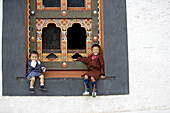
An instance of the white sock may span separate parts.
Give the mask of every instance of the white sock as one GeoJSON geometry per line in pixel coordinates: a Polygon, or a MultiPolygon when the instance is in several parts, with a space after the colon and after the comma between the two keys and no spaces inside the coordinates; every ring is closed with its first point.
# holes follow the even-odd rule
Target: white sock
{"type": "Polygon", "coordinates": [[[40,86],[44,86],[44,84],[40,84],[40,86]]]}
{"type": "Polygon", "coordinates": [[[30,86],[30,88],[35,88],[32,86],[30,86]]]}

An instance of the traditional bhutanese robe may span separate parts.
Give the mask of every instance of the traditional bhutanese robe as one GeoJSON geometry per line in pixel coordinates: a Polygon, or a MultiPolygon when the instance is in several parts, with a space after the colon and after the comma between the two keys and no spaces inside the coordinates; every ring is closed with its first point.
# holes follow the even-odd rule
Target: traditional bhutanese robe
{"type": "Polygon", "coordinates": [[[86,64],[88,69],[88,72],[82,75],[83,78],[85,75],[86,75],[90,77],[95,77],[93,78],[97,81],[101,75],[104,75],[105,77],[104,64],[103,57],[101,55],[96,58],[92,60],[92,56],[94,55],[91,55],[87,57],[81,57],[77,58],[77,61],[80,61],[86,64]]]}

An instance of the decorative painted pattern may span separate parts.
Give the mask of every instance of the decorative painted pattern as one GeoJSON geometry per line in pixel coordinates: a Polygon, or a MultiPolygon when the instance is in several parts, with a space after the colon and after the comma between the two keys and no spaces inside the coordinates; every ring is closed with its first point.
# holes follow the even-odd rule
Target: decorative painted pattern
{"type": "MultiPolygon", "coordinates": [[[[47,7],[43,6],[43,0],[36,0],[36,8],[37,10],[67,10],[67,0],[60,0],[61,3],[61,8],[47,8],[47,7]]],[[[92,0],[85,0],[85,9],[84,10],[92,10],[92,0]]],[[[73,10],[75,9],[73,8],[73,10]]],[[[83,10],[83,9],[82,10],[83,10]]]]}
{"type": "Polygon", "coordinates": [[[98,37],[99,45],[101,45],[101,34],[102,36],[101,31],[101,26],[102,22],[101,24],[101,18],[100,20],[101,16],[101,12],[102,14],[101,10],[100,6],[101,8],[101,2],[102,1],[98,0],[98,37]]]}
{"type": "Polygon", "coordinates": [[[61,0],[61,10],[67,10],[67,0],[61,0]]]}
{"type": "MultiPolygon", "coordinates": [[[[60,10],[60,8],[58,7],[45,7],[43,4],[43,0],[36,0],[36,9],[39,10],[60,10]]],[[[62,1],[64,0],[60,0],[62,1]]]]}
{"type": "Polygon", "coordinates": [[[85,0],[85,5],[86,3],[85,7],[86,5],[86,10],[92,10],[92,0],[85,0]]]}
{"type": "Polygon", "coordinates": [[[38,10],[42,10],[42,0],[36,0],[36,9],[38,10]]]}
{"type": "MultiPolygon", "coordinates": [[[[67,29],[73,25],[74,23],[78,23],[83,27],[86,29],[87,40],[86,41],[86,53],[82,53],[87,55],[84,56],[91,54],[92,38],[92,20],[90,19],[36,19],[36,23],[37,37],[37,52],[38,52],[40,57],[42,61],[48,61],[50,60],[45,57],[51,53],[43,53],[42,50],[42,32],[43,28],[48,26],[49,23],[54,23],[56,26],[61,28],[61,45],[61,49],[62,53],[54,53],[58,58],[54,60],[53,61],[53,62],[58,61],[72,61],[72,58],[67,56],[67,29]]],[[[71,53],[68,55],[73,55],[76,53],[71,53]]],[[[78,52],[81,54],[81,51],[78,52]]]]}
{"type": "MultiPolygon", "coordinates": [[[[36,19],[36,23],[37,37],[35,38],[37,43],[37,50],[40,55],[40,59],[43,61],[51,61],[47,58],[46,57],[51,53],[42,53],[42,29],[48,25],[49,23],[53,23],[57,26],[55,27],[60,27],[61,31],[61,45],[61,53],[53,53],[58,57],[52,62],[65,61],[72,61],[71,55],[72,57],[75,53],[76,52],[71,53],[70,51],[68,54],[67,49],[67,29],[73,25],[75,23],[80,23],[81,27],[84,27],[86,30],[87,35],[86,46],[86,51],[85,53],[80,51],[79,52],[82,56],[86,56],[89,54],[91,54],[92,38],[92,19],[36,19]]],[[[29,0],[27,0],[26,14],[27,20],[26,24],[27,24],[26,32],[27,32],[26,38],[27,40],[27,57],[29,57],[30,43],[31,38],[30,35],[30,17],[29,0]]],[[[101,23],[102,24],[100,20],[101,20],[101,9],[100,11],[101,4],[101,0],[98,0],[98,37],[99,45],[101,45],[101,29],[101,23]]],[[[85,0],[86,11],[87,10],[92,10],[92,0],[85,0]]],[[[36,6],[37,10],[44,10],[46,9],[43,9],[42,0],[36,0],[36,6]]],[[[61,0],[61,9],[63,10],[67,10],[67,0],[61,0]]]]}
{"type": "Polygon", "coordinates": [[[29,54],[30,48],[30,7],[29,9],[30,4],[29,0],[25,1],[27,2],[26,11],[26,16],[27,20],[26,25],[26,43],[28,43],[27,46],[27,60],[29,57],[30,52],[29,54]]]}

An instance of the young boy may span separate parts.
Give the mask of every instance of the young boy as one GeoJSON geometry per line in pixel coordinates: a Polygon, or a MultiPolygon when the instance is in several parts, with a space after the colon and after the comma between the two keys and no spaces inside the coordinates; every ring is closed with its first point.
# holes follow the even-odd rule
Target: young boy
{"type": "Polygon", "coordinates": [[[84,91],[83,95],[89,95],[89,79],[91,80],[93,92],[92,90],[92,96],[95,97],[96,97],[97,93],[97,89],[96,91],[97,85],[96,83],[98,80],[100,76],[103,80],[105,78],[104,65],[104,63],[102,55],[100,55],[100,51],[101,49],[99,45],[98,44],[94,44],[92,47],[92,55],[88,56],[87,58],[85,57],[78,57],[77,59],[73,59],[73,61],[80,61],[86,64],[88,68],[88,72],[82,75],[83,78],[84,76],[84,83],[85,93],[84,91]]]}
{"type": "Polygon", "coordinates": [[[46,68],[42,66],[41,65],[40,61],[38,59],[39,55],[37,51],[33,51],[30,53],[30,57],[29,55],[30,60],[28,61],[27,76],[27,80],[30,80],[30,93],[34,93],[34,86],[35,78],[38,77],[40,78],[40,85],[39,89],[43,90],[47,90],[46,89],[44,86],[44,75],[41,73],[42,71],[45,72],[46,68]]]}

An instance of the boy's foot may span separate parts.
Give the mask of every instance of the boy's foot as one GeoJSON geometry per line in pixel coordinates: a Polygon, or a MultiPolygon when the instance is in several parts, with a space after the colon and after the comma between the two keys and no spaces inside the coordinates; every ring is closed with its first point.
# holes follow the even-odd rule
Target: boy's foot
{"type": "Polygon", "coordinates": [[[96,97],[97,93],[97,91],[93,91],[92,93],[92,97],[96,97]]]}
{"type": "Polygon", "coordinates": [[[45,91],[47,90],[44,86],[40,86],[39,89],[45,91]]]}
{"type": "Polygon", "coordinates": [[[30,88],[30,93],[34,93],[34,88],[30,88]]]}
{"type": "Polygon", "coordinates": [[[89,96],[89,92],[85,91],[83,94],[83,96],[89,96]]]}
{"type": "Polygon", "coordinates": [[[84,91],[82,95],[85,96],[89,96],[89,89],[86,89],[85,93],[84,91]]]}

